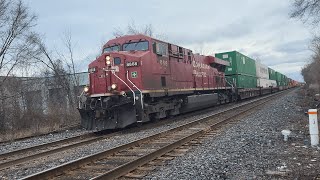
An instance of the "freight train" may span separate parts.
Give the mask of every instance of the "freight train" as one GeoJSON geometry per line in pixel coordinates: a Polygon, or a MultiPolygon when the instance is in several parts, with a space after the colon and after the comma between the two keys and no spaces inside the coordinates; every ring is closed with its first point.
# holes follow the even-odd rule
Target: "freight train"
{"type": "Polygon", "coordinates": [[[281,74],[262,65],[257,66],[254,60],[235,51],[216,54],[215,56],[206,56],[194,53],[190,50],[177,45],[158,40],[144,35],[127,35],[110,40],[103,46],[101,55],[89,65],[89,85],[85,87],[83,92],[79,97],[79,110],[81,117],[81,125],[88,130],[102,130],[123,128],[136,123],[142,123],[208,107],[274,92],[287,88],[292,85],[288,82],[294,82],[281,74]]]}

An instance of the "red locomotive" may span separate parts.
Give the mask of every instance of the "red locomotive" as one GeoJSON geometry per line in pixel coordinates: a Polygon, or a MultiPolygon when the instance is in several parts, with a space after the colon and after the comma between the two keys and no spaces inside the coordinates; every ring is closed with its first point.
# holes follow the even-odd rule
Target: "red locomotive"
{"type": "Polygon", "coordinates": [[[135,123],[140,123],[171,116],[228,101],[232,99],[232,87],[226,87],[224,73],[225,67],[229,65],[229,62],[210,56],[205,56],[197,54],[193,54],[191,50],[143,35],[129,35],[109,40],[103,47],[102,55],[89,64],[89,73],[90,85],[85,88],[84,93],[79,104],[79,109],[81,116],[81,124],[87,129],[98,130],[122,128],[135,123]]]}

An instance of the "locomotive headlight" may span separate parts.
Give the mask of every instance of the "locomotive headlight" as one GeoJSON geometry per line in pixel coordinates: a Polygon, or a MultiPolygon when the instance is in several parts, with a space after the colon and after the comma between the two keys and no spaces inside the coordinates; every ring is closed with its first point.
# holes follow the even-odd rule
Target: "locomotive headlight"
{"type": "Polygon", "coordinates": [[[111,87],[114,91],[117,87],[117,85],[116,84],[112,84],[111,87]]]}
{"type": "Polygon", "coordinates": [[[86,94],[89,90],[89,87],[87,86],[84,87],[84,91],[86,94]]]}
{"type": "Polygon", "coordinates": [[[109,65],[111,64],[111,60],[110,62],[111,58],[110,56],[106,56],[106,64],[109,65]]]}

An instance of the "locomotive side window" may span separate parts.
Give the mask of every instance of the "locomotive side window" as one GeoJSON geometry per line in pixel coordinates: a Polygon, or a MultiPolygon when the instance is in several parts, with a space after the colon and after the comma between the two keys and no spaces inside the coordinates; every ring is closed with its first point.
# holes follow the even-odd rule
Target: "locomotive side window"
{"type": "Polygon", "coordinates": [[[183,53],[183,61],[184,63],[188,63],[187,54],[188,54],[188,50],[186,49],[182,49],[184,50],[183,53]]]}
{"type": "Polygon", "coordinates": [[[147,51],[149,49],[148,45],[149,47],[149,42],[147,41],[141,41],[137,42],[132,42],[123,44],[123,51],[147,51]]]}
{"type": "Polygon", "coordinates": [[[164,43],[154,42],[153,45],[153,50],[155,54],[163,56],[168,56],[168,44],[164,43]]]}
{"type": "Polygon", "coordinates": [[[183,48],[181,47],[179,47],[179,57],[183,57],[184,55],[183,48]]]}
{"type": "Polygon", "coordinates": [[[121,59],[119,57],[115,57],[114,60],[114,65],[117,65],[121,64],[121,59]]]}
{"type": "Polygon", "coordinates": [[[103,53],[108,52],[119,51],[120,50],[120,46],[118,45],[113,45],[115,46],[111,46],[104,48],[103,53]]]}
{"type": "Polygon", "coordinates": [[[191,65],[191,53],[192,52],[188,51],[188,61],[191,65]]]}

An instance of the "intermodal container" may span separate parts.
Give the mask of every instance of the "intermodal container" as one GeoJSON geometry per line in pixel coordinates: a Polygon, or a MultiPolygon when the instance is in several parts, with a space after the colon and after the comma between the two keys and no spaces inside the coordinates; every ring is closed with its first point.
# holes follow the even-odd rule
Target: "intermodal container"
{"type": "Polygon", "coordinates": [[[276,78],[277,84],[278,86],[282,86],[282,74],[281,73],[276,71],[276,78]]]}
{"type": "Polygon", "coordinates": [[[257,88],[257,77],[249,75],[244,75],[238,74],[236,75],[229,75],[225,76],[227,81],[230,82],[227,84],[231,83],[237,86],[237,88],[257,88]]]}
{"type": "Polygon", "coordinates": [[[277,80],[277,76],[276,71],[270,68],[268,68],[269,78],[271,80],[277,80]]]}
{"type": "Polygon", "coordinates": [[[267,66],[260,63],[261,62],[256,62],[256,74],[257,78],[269,79],[269,75],[268,68],[267,66]]]}
{"type": "Polygon", "coordinates": [[[263,78],[258,78],[257,81],[257,86],[260,87],[264,88],[272,86],[273,87],[277,87],[277,83],[276,80],[265,79],[263,78]]]}
{"type": "Polygon", "coordinates": [[[227,67],[225,71],[225,74],[228,75],[239,75],[237,74],[243,75],[247,75],[256,77],[256,67],[255,60],[252,59],[236,51],[229,51],[231,52],[227,52],[219,53],[215,54],[216,57],[221,59],[226,60],[230,62],[230,66],[227,67]]]}
{"type": "Polygon", "coordinates": [[[289,78],[288,77],[284,75],[284,79],[283,80],[284,86],[288,86],[289,82],[289,78]]]}
{"type": "Polygon", "coordinates": [[[276,77],[277,85],[280,86],[288,86],[288,78],[286,76],[279,72],[276,72],[276,77]]]}

